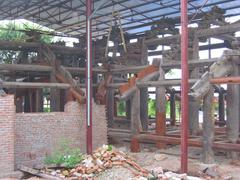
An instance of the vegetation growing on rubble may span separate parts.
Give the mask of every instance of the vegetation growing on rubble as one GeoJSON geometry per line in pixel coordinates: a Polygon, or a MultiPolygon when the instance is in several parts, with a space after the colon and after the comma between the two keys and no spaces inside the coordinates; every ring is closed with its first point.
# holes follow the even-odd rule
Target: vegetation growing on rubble
{"type": "Polygon", "coordinates": [[[83,156],[81,153],[79,148],[72,148],[69,141],[68,141],[65,140],[60,142],[58,147],[57,147],[55,152],[54,152],[49,156],[46,157],[44,161],[44,163],[50,165],[50,164],[59,166],[63,166],[67,168],[71,168],[75,167],[78,164],[83,160],[83,156]]]}

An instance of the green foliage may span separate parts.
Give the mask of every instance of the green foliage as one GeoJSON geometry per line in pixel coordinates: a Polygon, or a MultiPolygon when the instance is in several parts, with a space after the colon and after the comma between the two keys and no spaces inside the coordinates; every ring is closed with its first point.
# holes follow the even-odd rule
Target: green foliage
{"type": "Polygon", "coordinates": [[[50,107],[44,107],[43,110],[43,112],[50,112],[50,107]]]}
{"type": "Polygon", "coordinates": [[[72,168],[74,167],[78,164],[83,160],[83,157],[78,148],[74,148],[70,147],[70,145],[69,141],[65,141],[67,140],[60,142],[59,146],[56,150],[52,155],[48,156],[44,159],[44,163],[47,164],[62,165],[68,168],[72,168]]]}
{"type": "Polygon", "coordinates": [[[108,145],[108,147],[107,151],[112,151],[113,147],[112,145],[108,145]]]}
{"type": "MultiPolygon", "coordinates": [[[[0,40],[13,41],[17,41],[24,42],[29,38],[26,34],[25,31],[37,31],[41,32],[42,30],[43,29],[39,26],[35,25],[32,23],[17,23],[9,21],[9,23],[0,25],[0,40]]],[[[0,62],[9,64],[14,63],[20,54],[20,52],[19,51],[5,50],[1,50],[0,53],[0,62]]],[[[41,35],[40,40],[40,42],[47,43],[51,43],[53,37],[48,35],[41,35]]]]}
{"type": "Polygon", "coordinates": [[[117,104],[117,116],[126,116],[126,102],[124,101],[119,101],[117,104]]]}
{"type": "Polygon", "coordinates": [[[148,101],[148,115],[150,118],[154,118],[156,114],[156,100],[149,98],[148,101]]]}
{"type": "Polygon", "coordinates": [[[166,104],[166,118],[170,118],[170,101],[167,101],[166,104]]]}

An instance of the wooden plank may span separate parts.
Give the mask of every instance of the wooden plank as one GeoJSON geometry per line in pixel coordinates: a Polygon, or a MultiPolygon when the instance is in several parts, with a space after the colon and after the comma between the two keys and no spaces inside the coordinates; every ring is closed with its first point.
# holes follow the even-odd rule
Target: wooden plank
{"type": "Polygon", "coordinates": [[[42,173],[38,170],[22,165],[19,165],[17,169],[19,170],[33,175],[36,176],[46,179],[53,180],[60,180],[62,179],[55,176],[50,175],[42,173]]]}

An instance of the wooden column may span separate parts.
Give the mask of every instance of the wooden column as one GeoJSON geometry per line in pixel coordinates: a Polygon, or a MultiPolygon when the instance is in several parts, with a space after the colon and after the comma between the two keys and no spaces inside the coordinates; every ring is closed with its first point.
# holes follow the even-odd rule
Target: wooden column
{"type": "Polygon", "coordinates": [[[43,112],[43,90],[41,89],[36,89],[36,103],[35,101],[36,105],[36,112],[43,112]]]}
{"type": "MultiPolygon", "coordinates": [[[[60,111],[60,89],[55,88],[51,88],[50,91],[50,108],[51,112],[55,112],[60,111]]],[[[51,82],[56,82],[56,79],[54,75],[51,75],[51,82]]]]}
{"type": "Polygon", "coordinates": [[[213,111],[214,113],[213,105],[214,89],[212,86],[209,91],[205,96],[203,100],[203,159],[204,163],[213,163],[214,159],[214,153],[212,147],[214,139],[214,120],[213,111]]]}
{"type": "Polygon", "coordinates": [[[176,122],[176,111],[175,96],[175,90],[173,89],[171,90],[170,91],[170,113],[171,125],[174,126],[176,122]]]}
{"type": "MultiPolygon", "coordinates": [[[[199,128],[199,114],[200,102],[199,102],[193,98],[190,97],[189,100],[189,128],[190,134],[196,135],[199,128]]],[[[199,59],[199,41],[197,37],[195,37],[193,41],[193,50],[192,59],[199,59]]],[[[199,78],[199,69],[198,67],[193,69],[190,75],[190,78],[196,79],[199,78]]]]}
{"type": "MultiPolygon", "coordinates": [[[[227,137],[230,142],[235,143],[236,143],[239,138],[239,122],[240,114],[239,116],[240,106],[239,108],[240,102],[240,89],[238,84],[228,84],[227,89],[227,98],[226,96],[227,104],[227,119],[226,123],[227,127],[227,137]]],[[[233,71],[232,76],[236,76],[239,75],[239,66],[235,64],[233,64],[233,71]]],[[[233,159],[236,159],[238,154],[235,152],[231,152],[231,155],[233,159]]]]}
{"type": "Polygon", "coordinates": [[[131,100],[131,129],[132,135],[135,135],[141,131],[142,131],[142,127],[140,117],[140,91],[138,88],[133,95],[132,99],[131,100]]]}
{"type": "MultiPolygon", "coordinates": [[[[166,133],[166,99],[165,94],[166,96],[166,90],[164,86],[161,86],[156,88],[156,134],[159,135],[164,136],[166,133]]],[[[164,80],[165,73],[161,67],[162,61],[163,60],[161,60],[159,68],[160,76],[159,75],[159,80],[164,80]]],[[[157,143],[157,147],[160,148],[164,148],[165,146],[165,144],[161,143],[157,143]]]]}
{"type": "MultiPolygon", "coordinates": [[[[144,131],[147,131],[148,127],[148,88],[146,87],[142,88],[140,88],[140,118],[142,123],[142,127],[144,131]]],[[[142,48],[141,53],[142,51],[141,58],[141,64],[143,65],[147,65],[148,63],[148,49],[145,43],[145,39],[143,39],[142,42],[142,48]]]]}
{"type": "Polygon", "coordinates": [[[130,122],[131,118],[131,100],[130,99],[126,101],[126,116],[127,120],[129,120],[130,122]]]}
{"type": "Polygon", "coordinates": [[[16,112],[19,113],[24,111],[23,106],[23,100],[24,96],[18,96],[20,97],[16,97],[15,106],[16,104],[16,112]]]}
{"type": "Polygon", "coordinates": [[[31,110],[30,103],[31,105],[30,101],[31,97],[30,99],[30,89],[28,89],[27,88],[26,93],[24,97],[24,112],[31,112],[31,110]]]}
{"type": "Polygon", "coordinates": [[[140,103],[141,101],[140,106],[140,117],[142,125],[142,127],[144,131],[147,131],[148,127],[148,88],[140,88],[140,103]]]}
{"type": "Polygon", "coordinates": [[[110,127],[108,128],[113,127],[114,115],[114,89],[110,88],[107,89],[106,98],[106,112],[108,123],[108,127],[110,127]]]}
{"type": "Polygon", "coordinates": [[[225,91],[222,87],[220,88],[219,89],[218,104],[218,108],[219,120],[219,124],[220,126],[224,126],[226,124],[225,119],[225,100],[224,95],[225,97],[224,93],[225,95],[225,91]]]}

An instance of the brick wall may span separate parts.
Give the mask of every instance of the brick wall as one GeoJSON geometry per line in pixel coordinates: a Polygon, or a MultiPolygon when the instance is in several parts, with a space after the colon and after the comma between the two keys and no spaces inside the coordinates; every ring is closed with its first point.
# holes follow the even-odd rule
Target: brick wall
{"type": "MultiPolygon", "coordinates": [[[[70,102],[65,105],[65,112],[37,113],[16,113],[15,134],[15,165],[23,164],[29,166],[35,166],[41,164],[46,155],[54,151],[58,145],[62,140],[69,140],[73,142],[73,146],[80,147],[81,151],[85,153],[86,147],[86,140],[85,105],[80,105],[76,102],[70,102]]],[[[105,110],[105,106],[101,105],[97,105],[93,102],[93,147],[96,148],[103,145],[107,143],[107,128],[105,110]]]]}
{"type": "Polygon", "coordinates": [[[0,96],[0,177],[6,175],[4,174],[9,174],[14,171],[14,129],[15,113],[14,96],[12,95],[8,95],[4,97],[0,96]]]}

